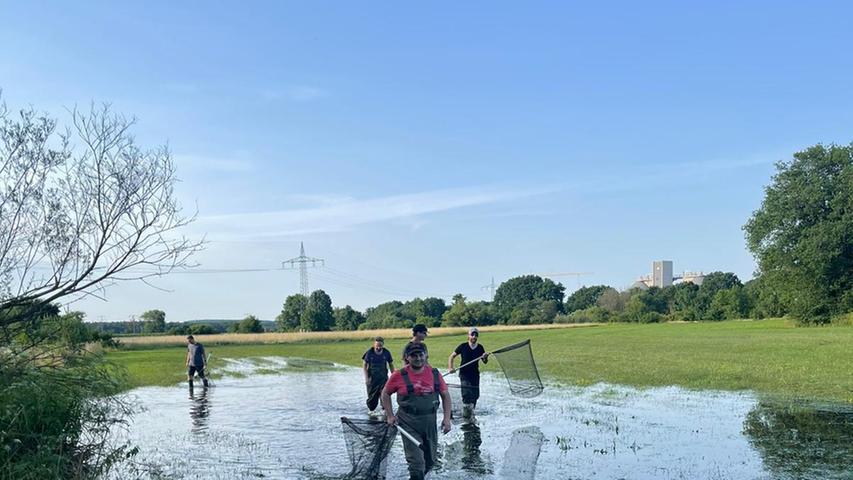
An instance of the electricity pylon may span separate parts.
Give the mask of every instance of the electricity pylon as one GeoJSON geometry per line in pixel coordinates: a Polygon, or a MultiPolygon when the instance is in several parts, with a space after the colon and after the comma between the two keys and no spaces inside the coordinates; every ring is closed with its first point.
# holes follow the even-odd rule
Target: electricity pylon
{"type": "Polygon", "coordinates": [[[494,277],[491,278],[491,283],[480,288],[483,290],[489,290],[490,294],[490,302],[494,300],[495,288],[496,288],[494,280],[494,277]]]}
{"type": "Polygon", "coordinates": [[[320,266],[324,266],[324,261],[325,260],[306,256],[303,242],[300,242],[300,256],[282,262],[282,269],[299,269],[300,273],[300,280],[301,294],[306,297],[310,294],[309,290],[307,269],[309,264],[313,267],[320,266]]]}

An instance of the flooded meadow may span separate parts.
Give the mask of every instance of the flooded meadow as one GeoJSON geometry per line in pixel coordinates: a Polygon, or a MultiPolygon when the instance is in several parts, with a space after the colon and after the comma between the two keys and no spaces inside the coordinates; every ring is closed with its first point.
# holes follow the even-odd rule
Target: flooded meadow
{"type": "MultiPolygon", "coordinates": [[[[530,400],[512,396],[502,375],[485,373],[482,380],[476,423],[456,423],[450,433],[439,437],[440,466],[430,475],[434,479],[531,479],[853,479],[853,405],[793,404],[766,399],[744,392],[690,391],[675,387],[645,389],[599,384],[587,387],[570,387],[547,384],[543,394],[530,400]]],[[[341,428],[341,417],[366,418],[365,391],[361,369],[302,359],[265,357],[226,362],[215,369],[224,376],[209,388],[180,386],[138,388],[127,395],[139,411],[120,439],[140,447],[135,462],[114,473],[115,478],[210,479],[301,479],[340,478],[351,470],[341,428]]],[[[408,478],[400,439],[396,440],[387,461],[387,478],[408,478]]]]}

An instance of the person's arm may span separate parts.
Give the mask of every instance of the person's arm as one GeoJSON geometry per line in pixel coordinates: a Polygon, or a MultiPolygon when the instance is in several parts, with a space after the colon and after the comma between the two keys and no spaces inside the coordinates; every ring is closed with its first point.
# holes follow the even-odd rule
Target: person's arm
{"type": "Polygon", "coordinates": [[[440,392],[440,396],[442,401],[443,416],[442,425],[442,430],[444,434],[448,433],[451,429],[451,411],[452,407],[450,393],[446,390],[440,392]]]}
{"type": "Polygon", "coordinates": [[[392,359],[387,362],[387,364],[391,374],[393,374],[395,371],[393,360],[392,359]]]}
{"type": "Polygon", "coordinates": [[[448,362],[448,370],[449,370],[448,374],[450,374],[455,373],[454,362],[455,358],[458,354],[454,351],[449,357],[448,362]]]}
{"type": "Polygon", "coordinates": [[[482,362],[485,364],[488,363],[488,358],[490,354],[489,352],[485,352],[485,348],[483,346],[484,352],[481,358],[482,358],[482,362]]]}
{"type": "Polygon", "coordinates": [[[202,368],[205,368],[206,370],[207,364],[207,356],[203,346],[201,347],[200,348],[203,362],[202,368]]]}
{"type": "Polygon", "coordinates": [[[191,354],[189,350],[190,349],[188,349],[185,363],[188,368],[190,364],[190,362],[191,354]]]}
{"type": "Polygon", "coordinates": [[[366,384],[369,383],[369,374],[368,376],[369,369],[369,365],[368,363],[365,359],[363,362],[363,373],[364,379],[366,384]]]}
{"type": "Polygon", "coordinates": [[[380,397],[380,401],[385,412],[386,416],[386,420],[389,425],[396,425],[397,419],[394,414],[389,391],[388,392],[387,385],[383,388],[380,397]]]}

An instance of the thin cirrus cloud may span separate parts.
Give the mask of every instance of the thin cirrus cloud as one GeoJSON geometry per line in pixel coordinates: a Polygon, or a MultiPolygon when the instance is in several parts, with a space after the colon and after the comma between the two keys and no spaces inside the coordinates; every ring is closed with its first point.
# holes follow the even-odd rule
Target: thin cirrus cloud
{"type": "Polygon", "coordinates": [[[313,207],[264,212],[243,213],[200,217],[192,227],[206,234],[208,239],[214,241],[236,241],[257,240],[325,232],[344,231],[361,225],[386,222],[394,222],[406,225],[422,225],[419,216],[470,207],[500,203],[553,192],[554,188],[522,189],[504,189],[480,187],[463,189],[449,189],[365,199],[355,199],[343,197],[338,201],[330,202],[313,207]]]}

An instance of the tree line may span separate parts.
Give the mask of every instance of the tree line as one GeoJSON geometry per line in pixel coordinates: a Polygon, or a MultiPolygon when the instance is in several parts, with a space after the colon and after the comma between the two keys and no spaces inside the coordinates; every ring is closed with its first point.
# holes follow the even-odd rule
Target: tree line
{"type": "Polygon", "coordinates": [[[500,325],[526,325],[556,323],[618,322],[653,323],[672,320],[719,320],[743,318],[760,318],[782,316],[787,313],[777,297],[758,280],[752,280],[744,284],[732,272],[714,272],[707,275],[701,285],[686,282],[664,288],[652,287],[647,289],[633,288],[621,291],[606,285],[583,287],[566,297],[564,285],[536,275],[519,276],[502,283],[497,289],[493,301],[469,301],[461,294],[455,295],[449,305],[439,297],[417,298],[404,302],[394,300],[366,309],[363,314],[349,306],[334,308],[329,294],[319,289],[308,297],[298,294],[288,296],[276,321],[277,331],[312,331],[407,328],[419,323],[432,327],[500,325]]]}

